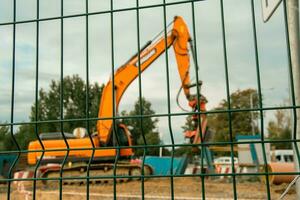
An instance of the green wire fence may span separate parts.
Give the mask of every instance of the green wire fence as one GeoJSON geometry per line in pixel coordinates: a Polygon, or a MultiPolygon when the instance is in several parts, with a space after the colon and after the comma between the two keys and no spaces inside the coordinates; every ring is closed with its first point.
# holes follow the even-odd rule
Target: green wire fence
{"type": "MultiPolygon", "coordinates": [[[[233,6],[239,0],[191,0],[169,1],[165,0],[155,1],[128,1],[129,6],[119,7],[127,3],[119,1],[99,1],[95,4],[105,4],[109,8],[99,11],[92,7],[95,3],[89,0],[81,1],[83,13],[66,14],[66,0],[57,1],[57,16],[45,17],[41,10],[41,1],[37,0],[33,3],[34,7],[24,12],[35,12],[35,16],[30,19],[19,19],[18,15],[20,0],[3,2],[3,8],[11,6],[11,19],[0,21],[0,30],[7,28],[12,32],[1,37],[1,44],[5,43],[8,36],[12,37],[10,45],[11,50],[9,58],[3,57],[0,61],[0,70],[9,68],[10,73],[0,73],[2,85],[7,84],[6,78],[10,77],[11,82],[8,86],[10,91],[9,105],[4,103],[1,108],[10,107],[10,111],[4,111],[0,123],[1,128],[8,127],[9,139],[16,148],[8,149],[3,148],[0,152],[1,157],[13,155],[8,168],[2,170],[7,174],[0,178],[1,190],[7,199],[15,199],[14,189],[14,183],[26,181],[32,183],[30,199],[39,199],[38,190],[47,190],[46,186],[40,189],[39,183],[47,181],[58,181],[58,199],[65,199],[64,180],[81,180],[87,183],[78,187],[85,188],[86,199],[93,199],[91,183],[96,180],[107,179],[112,179],[112,195],[106,198],[121,199],[118,180],[129,176],[117,174],[117,165],[121,164],[120,151],[128,147],[122,145],[97,147],[91,141],[92,147],[70,148],[64,126],[69,123],[78,122],[84,124],[89,133],[88,138],[93,142],[91,130],[96,121],[110,119],[114,121],[113,134],[117,135],[117,121],[129,119],[138,121],[141,134],[142,145],[135,144],[131,147],[135,150],[142,150],[141,161],[142,170],[140,175],[130,175],[131,178],[136,178],[140,188],[140,194],[131,197],[122,197],[125,199],[143,199],[158,198],[153,190],[149,195],[147,181],[159,181],[164,178],[169,180],[169,195],[160,198],[180,199],[175,188],[176,180],[186,178],[197,181],[198,193],[193,194],[189,199],[210,199],[212,195],[207,192],[208,183],[220,177],[226,177],[231,190],[223,192],[232,194],[231,199],[239,199],[239,185],[244,183],[239,180],[244,177],[261,177],[265,182],[255,181],[265,189],[265,199],[274,199],[277,194],[273,193],[270,176],[277,175],[299,175],[299,162],[298,135],[299,131],[297,117],[299,113],[298,80],[294,80],[298,72],[293,68],[288,17],[287,1],[283,1],[276,16],[271,23],[275,23],[279,20],[277,28],[284,33],[279,42],[283,43],[285,52],[277,57],[287,61],[287,67],[284,76],[289,79],[287,86],[290,91],[290,96],[286,96],[290,101],[289,105],[273,106],[265,106],[263,90],[266,77],[280,80],[282,73],[274,77],[263,75],[262,64],[264,58],[273,59],[264,49],[262,35],[262,27],[273,25],[263,24],[261,16],[261,0],[246,0],[238,4],[245,6],[248,13],[241,13],[234,15],[233,6]],[[91,44],[96,41],[91,38],[92,26],[91,18],[97,16],[106,16],[108,28],[110,52],[106,54],[110,56],[110,74],[114,88],[114,74],[117,68],[116,40],[122,33],[116,31],[116,16],[120,13],[133,13],[135,20],[127,21],[136,27],[134,38],[137,46],[121,47],[125,49],[135,49],[139,53],[143,47],[143,26],[150,26],[144,24],[141,16],[152,17],[147,11],[154,9],[159,10],[163,27],[162,35],[167,39],[169,19],[168,10],[175,6],[187,9],[189,18],[185,18],[188,22],[194,50],[194,63],[190,67],[197,83],[207,76],[212,76],[216,74],[207,74],[203,68],[202,53],[207,50],[200,46],[205,42],[206,38],[199,34],[199,30],[208,30],[212,28],[199,26],[200,20],[209,25],[212,20],[209,16],[199,19],[199,14],[203,5],[212,5],[216,15],[218,23],[216,29],[220,31],[217,40],[220,48],[205,54],[222,52],[221,58],[223,64],[220,68],[224,76],[220,83],[224,89],[226,108],[203,111],[174,111],[173,107],[171,67],[172,63],[170,49],[163,54],[164,71],[166,79],[162,84],[166,93],[162,101],[166,104],[165,112],[159,113],[145,114],[142,105],[138,108],[138,114],[127,116],[120,115],[113,109],[113,118],[99,118],[91,115],[91,102],[90,95],[92,90],[89,86],[91,82],[91,44]],[[59,80],[62,84],[65,80],[65,43],[68,38],[65,36],[66,20],[79,20],[84,21],[83,31],[84,35],[84,66],[85,88],[84,112],[80,118],[69,118],[65,116],[64,83],[59,86],[59,116],[55,119],[42,119],[39,115],[40,93],[41,83],[40,66],[42,62],[41,53],[41,38],[43,34],[40,28],[47,23],[56,22],[60,35],[59,42],[59,80]],[[228,18],[232,15],[252,32],[245,43],[252,46],[253,51],[250,55],[255,73],[255,84],[257,95],[257,106],[248,108],[233,106],[231,93],[234,87],[231,85],[233,60],[240,56],[233,54],[229,47],[233,47],[230,25],[228,18]],[[33,49],[34,61],[34,69],[30,75],[34,83],[34,105],[31,110],[34,114],[30,120],[20,119],[16,112],[16,96],[19,92],[17,87],[16,72],[19,59],[16,52],[21,48],[16,36],[23,33],[17,30],[20,26],[29,24],[34,27],[31,34],[35,36],[33,49]],[[228,134],[228,141],[203,140],[200,116],[197,120],[200,126],[201,144],[192,144],[184,142],[177,142],[178,132],[174,127],[174,118],[202,114],[210,116],[225,114],[228,120],[227,128],[228,134]],[[293,172],[273,172],[268,169],[267,145],[276,145],[279,144],[291,144],[293,148],[296,168],[293,172]],[[259,172],[238,173],[234,162],[236,145],[253,145],[260,144],[262,151],[262,161],[259,172]],[[269,120],[264,113],[288,110],[291,114],[291,139],[287,138],[274,140],[267,139],[268,133],[266,124],[269,120]],[[260,129],[259,140],[235,141],[234,115],[238,113],[255,113],[260,121],[256,124],[260,129]],[[204,149],[215,146],[229,146],[229,154],[231,161],[229,173],[207,172],[205,162],[207,155],[204,149]],[[174,165],[176,149],[196,147],[203,150],[193,155],[199,156],[199,171],[191,174],[175,173],[174,165]],[[170,153],[170,165],[169,174],[147,174],[144,170],[149,149],[167,149],[170,153]],[[145,120],[150,118],[165,118],[167,134],[170,140],[169,144],[160,143],[151,145],[147,140],[143,124],[145,120]],[[91,150],[91,156],[86,163],[86,177],[64,177],[65,168],[69,163],[70,151],[79,151],[82,150],[91,150]],[[113,169],[112,175],[94,176],[90,173],[92,169],[96,150],[100,148],[107,150],[114,149],[117,153],[112,163],[113,169]],[[59,124],[59,130],[50,130],[60,132],[67,148],[59,149],[45,149],[41,139],[39,127],[45,124],[59,124]],[[43,159],[46,152],[56,152],[65,150],[66,154],[60,164],[59,177],[41,177],[38,172],[43,165],[43,159]],[[25,125],[33,127],[35,139],[39,141],[42,149],[33,151],[22,148],[16,136],[17,129],[25,125]],[[31,152],[42,152],[41,156],[31,171],[33,175],[27,178],[14,178],[14,173],[20,171],[18,167],[24,156],[31,152]],[[9,64],[3,60],[10,60],[9,64]]],[[[139,56],[137,65],[139,72],[137,80],[137,91],[138,103],[142,104],[144,93],[143,86],[144,82],[141,67],[142,61],[139,56]]],[[[196,94],[198,100],[202,95],[197,87],[196,94]]],[[[114,92],[112,106],[116,107],[114,92]]],[[[2,52],[6,51],[5,45],[0,46],[2,52]]],[[[120,144],[119,139],[116,135],[116,143],[120,144]]],[[[121,29],[127,29],[127,25],[123,25],[121,29]]],[[[209,84],[214,84],[204,82],[204,87],[209,84]]],[[[22,170],[29,168],[26,164],[22,170]]],[[[75,47],[77,41],[72,41],[75,47]]],[[[239,48],[234,52],[239,54],[239,48]]],[[[221,91],[212,91],[216,93],[221,91]]]]}

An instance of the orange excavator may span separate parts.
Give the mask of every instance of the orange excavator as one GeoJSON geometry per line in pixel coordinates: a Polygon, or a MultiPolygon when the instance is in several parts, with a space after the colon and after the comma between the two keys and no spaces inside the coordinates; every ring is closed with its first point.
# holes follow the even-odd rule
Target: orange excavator
{"type": "MultiPolygon", "coordinates": [[[[181,81],[181,86],[188,101],[190,106],[195,110],[205,110],[205,105],[206,101],[202,97],[198,103],[196,95],[190,95],[190,88],[195,86],[200,87],[200,83],[191,84],[189,75],[190,59],[188,44],[192,41],[186,24],[181,17],[175,16],[173,23],[173,27],[167,34],[166,38],[163,36],[153,41],[148,42],[141,50],[122,66],[115,71],[114,75],[105,86],[103,91],[99,108],[97,127],[97,132],[93,134],[89,137],[81,128],[73,130],[77,137],[71,136],[65,133],[63,138],[55,137],[55,134],[47,135],[40,134],[44,150],[38,140],[30,142],[29,147],[28,160],[28,164],[35,165],[40,158],[42,177],[52,177],[59,176],[59,172],[63,166],[63,173],[80,176],[87,170],[91,170],[90,176],[95,175],[112,174],[114,166],[114,159],[118,158],[116,173],[127,176],[134,174],[141,174],[141,165],[130,162],[130,158],[134,155],[134,151],[132,147],[131,135],[126,125],[118,123],[116,119],[113,119],[114,114],[117,113],[119,104],[124,93],[130,84],[145,70],[164,52],[170,47],[173,46],[176,58],[177,66],[181,81]],[[60,163],[60,165],[48,165],[51,163],[60,163]],[[67,161],[65,165],[61,166],[63,160],[67,161]],[[89,165],[87,164],[92,157],[92,161],[89,165]],[[44,151],[44,155],[42,157],[42,151],[44,151]]],[[[192,138],[192,143],[200,143],[199,130],[196,129],[186,133],[186,137],[192,138]]],[[[205,115],[201,115],[202,131],[204,137],[206,127],[206,120],[205,115]]],[[[145,174],[151,174],[151,168],[145,165],[143,170],[145,174]]],[[[196,114],[193,118],[197,118],[196,114]]]]}

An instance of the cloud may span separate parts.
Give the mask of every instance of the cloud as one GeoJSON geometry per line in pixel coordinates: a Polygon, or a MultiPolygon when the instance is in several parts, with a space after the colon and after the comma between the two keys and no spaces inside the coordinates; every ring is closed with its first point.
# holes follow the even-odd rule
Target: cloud
{"type": "MultiPolygon", "coordinates": [[[[166,7],[166,23],[170,23],[175,15],[183,16],[190,28],[191,35],[197,42],[197,57],[199,69],[199,79],[203,80],[202,92],[208,99],[208,109],[216,107],[221,100],[226,98],[226,82],[220,10],[220,2],[216,0],[195,2],[195,27],[193,27],[191,3],[175,5],[166,7]]],[[[111,32],[111,17],[110,13],[89,16],[88,42],[89,48],[88,62],[90,82],[106,83],[111,75],[111,73],[128,60],[138,50],[137,31],[137,15],[136,10],[113,13],[113,36],[111,32]]],[[[250,88],[257,88],[257,77],[251,15],[250,2],[227,0],[224,4],[227,52],[230,92],[240,89],[250,88]]],[[[286,48],[281,6],[268,24],[262,24],[260,4],[255,4],[256,12],[259,60],[263,93],[266,94],[266,106],[280,103],[287,93],[286,89],[288,85],[286,48]],[[276,92],[268,93],[268,88],[276,88],[276,92]]],[[[36,59],[36,23],[17,24],[16,35],[16,64],[15,101],[16,121],[27,121],[30,109],[35,97],[36,59]]],[[[61,75],[61,19],[39,22],[39,76],[38,80],[39,88],[48,88],[51,80],[59,80],[61,75]]],[[[63,75],[79,74],[85,81],[86,77],[87,60],[86,49],[86,16],[64,19],[63,48],[63,75]]],[[[153,109],[158,113],[163,114],[168,113],[167,93],[166,58],[164,54],[142,74],[142,95],[153,104],[153,109]]],[[[9,119],[12,75],[12,25],[8,26],[0,26],[0,68],[1,94],[0,98],[1,108],[0,122],[9,119]]],[[[164,12],[163,7],[156,7],[139,10],[139,19],[140,47],[164,28],[164,12]]],[[[176,105],[176,96],[180,83],[173,51],[170,47],[168,53],[169,59],[169,81],[170,103],[171,112],[183,112],[176,105]]],[[[28,20],[36,18],[36,0],[17,0],[17,20],[28,20]]],[[[40,1],[40,18],[55,17],[60,16],[61,12],[59,0],[40,1]]],[[[130,110],[140,95],[137,79],[128,89],[120,105],[120,110],[130,110]]],[[[85,13],[85,1],[77,0],[64,0],[64,14],[68,15],[85,13]]],[[[184,117],[172,117],[172,128],[176,142],[183,142],[181,126],[185,123],[184,117]]],[[[0,7],[0,18],[3,22],[12,21],[12,3],[7,0],[0,7]]],[[[91,0],[89,4],[89,12],[105,11],[110,9],[110,0],[103,1],[91,0]]],[[[160,119],[159,128],[166,143],[170,142],[168,118],[164,117],[160,119]]],[[[128,0],[124,1],[114,1],[114,9],[121,9],[135,6],[135,1],[128,0]]],[[[160,4],[160,0],[140,1],[140,6],[160,4]]],[[[182,95],[179,102],[187,108],[185,99],[182,95]]],[[[195,66],[191,64],[191,75],[195,77],[195,66]]]]}

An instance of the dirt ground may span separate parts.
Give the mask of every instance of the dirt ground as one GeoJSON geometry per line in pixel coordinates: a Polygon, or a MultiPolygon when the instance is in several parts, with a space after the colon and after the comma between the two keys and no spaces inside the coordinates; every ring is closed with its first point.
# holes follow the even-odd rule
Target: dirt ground
{"type": "MultiPolygon", "coordinates": [[[[211,180],[205,179],[204,186],[205,184],[204,192],[202,189],[201,179],[199,177],[187,178],[180,178],[174,178],[173,183],[173,199],[190,200],[202,199],[203,191],[205,195],[205,199],[211,200],[216,199],[233,199],[233,183],[228,180],[211,180]]],[[[126,200],[130,200],[141,199],[143,186],[145,199],[172,199],[171,182],[171,178],[153,178],[145,181],[142,187],[142,181],[133,181],[125,183],[118,183],[116,186],[116,191],[117,199],[126,200]]],[[[262,182],[247,182],[237,181],[236,186],[236,194],[238,199],[268,199],[267,192],[267,188],[262,182]]],[[[114,198],[114,185],[111,183],[91,185],[89,187],[89,196],[91,200],[101,199],[105,200],[114,198]]],[[[86,185],[63,185],[62,190],[62,197],[66,200],[81,200],[86,199],[87,187],[86,185]]],[[[55,187],[50,188],[38,183],[36,193],[36,200],[54,200],[59,199],[59,189],[55,187]]],[[[19,184],[19,189],[16,184],[12,184],[12,189],[10,196],[12,200],[23,200],[32,199],[32,187],[28,186],[28,181],[22,189],[19,184]]],[[[278,199],[279,197],[287,186],[288,185],[282,185],[276,186],[272,185],[270,188],[271,194],[271,199],[278,199]]],[[[0,192],[0,199],[3,200],[7,199],[7,185],[1,185],[0,192]]],[[[288,200],[296,198],[294,189],[292,189],[288,195],[284,199],[288,200]]]]}

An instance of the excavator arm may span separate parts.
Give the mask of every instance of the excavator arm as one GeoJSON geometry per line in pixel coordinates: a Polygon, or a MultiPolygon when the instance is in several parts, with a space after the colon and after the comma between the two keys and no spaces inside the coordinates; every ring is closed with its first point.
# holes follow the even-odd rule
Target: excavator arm
{"type": "Polygon", "coordinates": [[[109,140],[112,131],[113,121],[111,118],[113,117],[113,109],[117,112],[120,101],[124,93],[128,87],[139,75],[139,56],[140,58],[140,71],[141,73],[146,69],[164,52],[172,45],[175,53],[177,65],[183,90],[187,99],[191,98],[189,88],[190,82],[189,71],[190,61],[188,49],[188,43],[191,39],[187,26],[182,18],[178,16],[175,16],[173,24],[173,28],[166,38],[162,37],[154,43],[150,42],[137,54],[130,59],[126,64],[117,69],[114,75],[114,79],[110,78],[102,93],[98,116],[100,119],[97,123],[97,130],[99,139],[102,144],[107,144],[109,140]],[[115,101],[115,109],[113,106],[113,101],[115,101]],[[115,89],[112,89],[113,85],[115,89]]]}

